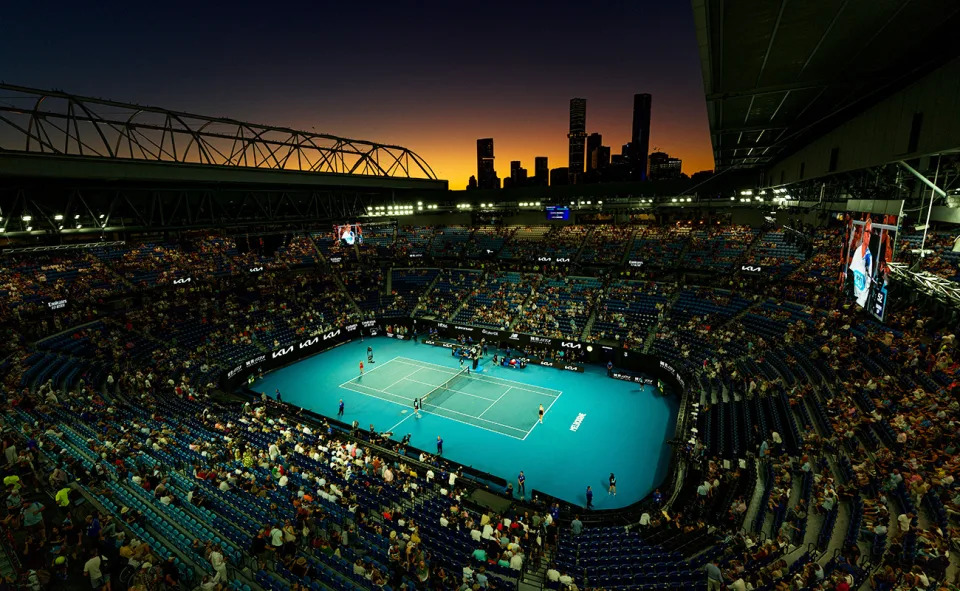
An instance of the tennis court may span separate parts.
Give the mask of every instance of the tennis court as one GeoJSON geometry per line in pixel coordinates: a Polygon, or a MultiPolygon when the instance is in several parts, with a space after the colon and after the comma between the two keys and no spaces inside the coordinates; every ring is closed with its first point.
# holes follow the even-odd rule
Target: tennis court
{"type": "Polygon", "coordinates": [[[541,403],[547,411],[561,395],[561,391],[476,373],[472,373],[406,357],[396,357],[359,376],[345,382],[339,387],[411,408],[411,414],[414,398],[422,398],[422,411],[521,440],[526,438],[538,423],[538,410],[541,403]]]}
{"type": "Polygon", "coordinates": [[[669,466],[670,448],[665,442],[673,436],[677,409],[676,399],[654,395],[652,387],[609,378],[602,366],[589,366],[581,373],[531,365],[518,370],[486,362],[479,373],[460,374],[461,366],[449,349],[383,337],[353,341],[271,372],[252,387],[258,392],[282,391],[284,401],[348,423],[357,422],[359,428],[391,433],[395,442],[409,435],[411,447],[433,453],[439,436],[443,441],[444,458],[504,478],[515,485],[518,472],[524,470],[528,490],[536,489],[582,506],[587,484],[599,493],[594,501],[598,508],[618,508],[636,502],[660,484],[669,466]],[[611,471],[618,476],[618,496],[603,494],[611,471]],[[425,399],[419,419],[413,411],[413,399],[425,399]],[[538,423],[538,408],[542,404],[545,410],[544,423],[538,423]],[[373,349],[374,363],[367,360],[367,346],[373,349]],[[358,377],[360,361],[365,365],[364,377],[358,377]],[[345,405],[343,414],[338,413],[340,401],[345,405]]]}

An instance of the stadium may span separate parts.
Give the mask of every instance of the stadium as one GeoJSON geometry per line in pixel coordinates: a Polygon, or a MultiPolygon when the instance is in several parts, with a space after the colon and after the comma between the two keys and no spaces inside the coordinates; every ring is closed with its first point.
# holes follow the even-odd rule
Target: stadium
{"type": "Polygon", "coordinates": [[[749,591],[957,589],[960,542],[960,352],[954,336],[960,327],[960,55],[948,35],[960,12],[948,2],[809,4],[697,0],[692,3],[715,173],[704,179],[651,179],[455,191],[412,148],[66,92],[0,84],[0,350],[5,503],[0,563],[4,589],[303,589],[718,590],[749,591]]]}

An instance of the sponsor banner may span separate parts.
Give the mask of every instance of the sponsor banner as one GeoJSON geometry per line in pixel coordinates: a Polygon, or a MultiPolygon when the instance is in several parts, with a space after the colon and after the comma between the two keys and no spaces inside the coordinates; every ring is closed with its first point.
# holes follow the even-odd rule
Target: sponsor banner
{"type": "Polygon", "coordinates": [[[572,261],[570,257],[557,257],[541,256],[537,256],[537,262],[552,262],[562,264],[568,264],[572,261]]]}
{"type": "MultiPolygon", "coordinates": [[[[222,375],[221,386],[227,392],[235,388],[251,374],[259,370],[268,371],[277,367],[334,347],[349,341],[362,334],[375,336],[382,331],[378,320],[368,320],[358,324],[351,324],[322,334],[303,338],[284,347],[275,348],[268,353],[262,354],[239,363],[222,375]]],[[[407,335],[387,335],[399,339],[408,339],[407,335]]],[[[404,321],[391,320],[394,325],[405,325],[404,321]]]]}
{"type": "Polygon", "coordinates": [[[576,364],[571,364],[560,361],[556,361],[535,359],[530,359],[527,363],[538,365],[545,367],[551,367],[557,369],[582,373],[584,372],[583,366],[576,364]]]}
{"type": "Polygon", "coordinates": [[[762,267],[758,265],[741,265],[741,271],[746,273],[757,274],[762,274],[762,267]]]}
{"type": "Polygon", "coordinates": [[[265,270],[263,266],[258,266],[256,267],[252,267],[248,268],[248,272],[252,274],[258,273],[262,273],[265,270]]]}
{"type": "Polygon", "coordinates": [[[424,256],[423,253],[410,253],[409,256],[409,258],[421,258],[424,256]]]}
{"type": "Polygon", "coordinates": [[[47,302],[47,305],[50,310],[57,310],[64,309],[67,304],[67,299],[57,299],[59,300],[54,300],[47,302]]]}
{"type": "Polygon", "coordinates": [[[175,285],[186,284],[190,283],[192,281],[192,277],[183,277],[181,278],[177,278],[173,279],[172,283],[175,285]]]}
{"type": "Polygon", "coordinates": [[[425,344],[436,346],[440,346],[446,348],[453,348],[459,346],[459,344],[450,342],[436,340],[434,339],[427,339],[422,342],[425,344]]]}
{"type": "Polygon", "coordinates": [[[481,329],[481,334],[485,337],[490,337],[498,339],[502,336],[500,331],[485,329],[481,329]]]}
{"type": "Polygon", "coordinates": [[[399,340],[408,340],[410,337],[406,335],[397,334],[389,332],[386,332],[385,335],[389,338],[393,338],[399,340]]]}
{"type": "Polygon", "coordinates": [[[669,364],[662,360],[659,363],[660,368],[668,372],[679,384],[681,388],[685,388],[685,383],[683,377],[669,364]]]}
{"type": "Polygon", "coordinates": [[[329,257],[329,262],[334,264],[338,264],[342,262],[342,257],[338,256],[336,257],[329,257]]]}
{"type": "Polygon", "coordinates": [[[644,263],[644,261],[640,260],[629,260],[627,264],[631,267],[636,267],[634,268],[642,267],[644,263]]]}
{"type": "Polygon", "coordinates": [[[610,375],[615,379],[647,385],[654,385],[654,380],[648,377],[636,375],[632,375],[617,371],[615,371],[610,375]]]}

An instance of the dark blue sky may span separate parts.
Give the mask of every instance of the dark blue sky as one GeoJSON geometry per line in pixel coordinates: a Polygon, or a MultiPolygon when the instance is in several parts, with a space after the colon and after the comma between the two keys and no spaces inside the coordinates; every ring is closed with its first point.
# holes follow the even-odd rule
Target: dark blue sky
{"type": "Polygon", "coordinates": [[[5,7],[0,37],[4,82],[275,124],[404,145],[421,154],[453,188],[463,187],[475,167],[475,139],[495,137],[498,171],[504,177],[513,158],[532,169],[533,156],[549,155],[551,167],[566,166],[567,100],[575,96],[588,98],[587,129],[602,133],[615,154],[629,138],[632,93],[653,93],[652,145],[683,158],[686,173],[713,168],[691,8],[687,0],[638,1],[631,2],[471,3],[444,2],[232,3],[214,7],[201,3],[21,3],[5,7]]]}

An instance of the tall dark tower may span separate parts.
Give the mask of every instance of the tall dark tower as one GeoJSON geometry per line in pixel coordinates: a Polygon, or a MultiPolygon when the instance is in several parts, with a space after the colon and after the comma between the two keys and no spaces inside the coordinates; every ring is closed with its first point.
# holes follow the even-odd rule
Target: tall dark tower
{"type": "Polygon", "coordinates": [[[499,183],[494,166],[494,144],[492,138],[477,139],[477,175],[478,187],[481,189],[499,189],[499,183]]]}
{"type": "Polygon", "coordinates": [[[584,158],[586,131],[585,123],[586,113],[586,99],[574,98],[570,100],[570,120],[568,137],[569,141],[569,162],[568,171],[571,183],[578,183],[584,171],[584,158]]]}
{"type": "Polygon", "coordinates": [[[587,137],[586,144],[586,171],[590,172],[598,168],[598,164],[599,152],[602,145],[602,135],[599,133],[592,133],[587,137]]]}
{"type": "Polygon", "coordinates": [[[651,94],[634,94],[633,115],[633,122],[632,126],[630,162],[634,178],[640,180],[647,180],[647,166],[649,151],[649,143],[651,116],[651,94]]]}
{"type": "Polygon", "coordinates": [[[549,181],[549,175],[548,158],[545,156],[535,157],[535,184],[541,186],[547,186],[549,181]]]}

